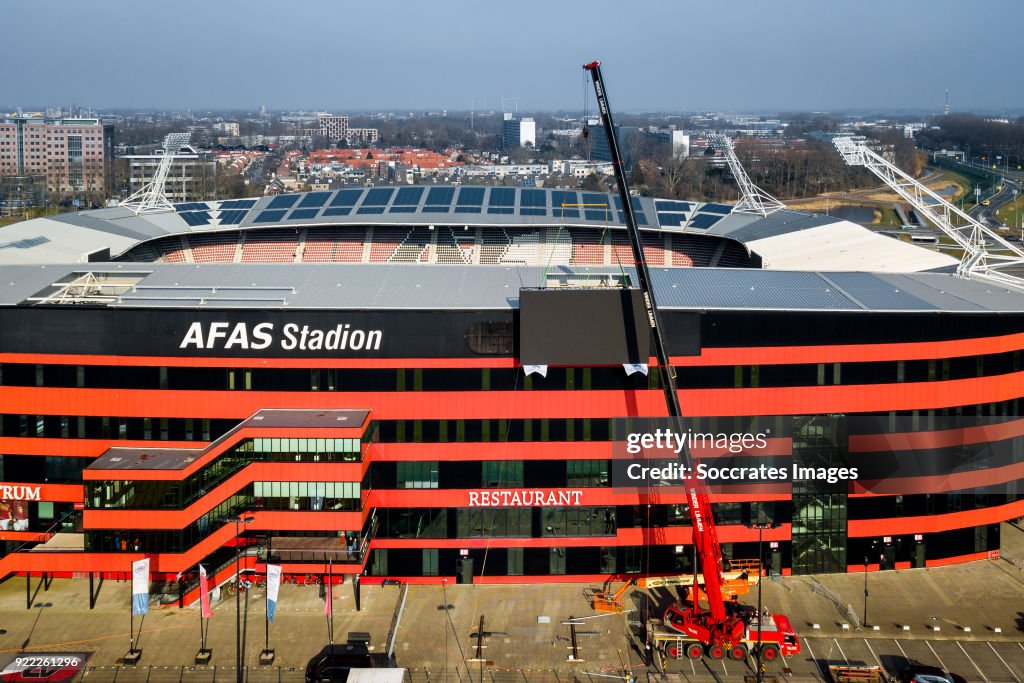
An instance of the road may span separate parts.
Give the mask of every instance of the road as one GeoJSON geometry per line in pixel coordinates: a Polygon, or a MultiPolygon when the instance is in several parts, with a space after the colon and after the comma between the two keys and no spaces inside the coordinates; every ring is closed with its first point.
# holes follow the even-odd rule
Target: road
{"type": "Polygon", "coordinates": [[[996,218],[996,210],[1002,206],[1014,200],[1024,187],[1024,173],[1016,172],[1007,170],[1003,172],[998,169],[976,163],[963,163],[953,161],[954,166],[961,166],[976,171],[981,171],[989,175],[1002,177],[1002,190],[987,198],[989,205],[978,204],[967,212],[971,217],[990,227],[1007,227],[996,218]]]}
{"type": "Polygon", "coordinates": [[[978,204],[968,212],[972,217],[986,225],[994,227],[1007,227],[996,218],[996,212],[998,208],[1013,201],[1021,191],[1021,182],[1004,179],[1002,189],[988,199],[989,205],[978,204]]]}

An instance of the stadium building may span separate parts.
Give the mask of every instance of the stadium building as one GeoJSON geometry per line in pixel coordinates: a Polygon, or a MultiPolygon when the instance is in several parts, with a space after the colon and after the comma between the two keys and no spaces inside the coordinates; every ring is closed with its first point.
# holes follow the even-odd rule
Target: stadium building
{"type": "MultiPolygon", "coordinates": [[[[656,363],[634,346],[616,286],[634,279],[618,198],[584,191],[407,185],[177,205],[173,212],[142,214],[111,208],[37,219],[0,229],[0,541],[0,573],[120,574],[143,555],[168,582],[183,572],[182,594],[191,601],[198,562],[224,581],[237,542],[247,546],[246,565],[259,573],[269,555],[291,574],[321,573],[329,560],[338,574],[362,574],[365,580],[524,582],[604,579],[614,575],[679,573],[692,569],[688,512],[683,493],[613,488],[610,473],[618,418],[665,415],[656,363]]],[[[687,416],[696,430],[763,433],[767,447],[756,454],[703,449],[704,461],[855,466],[861,474],[852,482],[802,481],[759,485],[755,491],[712,485],[720,542],[730,558],[756,558],[759,533],[748,524],[769,519],[763,558],[776,572],[816,573],[934,566],[989,557],[999,549],[999,522],[1024,515],[1021,399],[1024,294],[953,276],[954,259],[832,217],[789,211],[764,216],[735,213],[729,205],[634,198],[687,416]]]]}

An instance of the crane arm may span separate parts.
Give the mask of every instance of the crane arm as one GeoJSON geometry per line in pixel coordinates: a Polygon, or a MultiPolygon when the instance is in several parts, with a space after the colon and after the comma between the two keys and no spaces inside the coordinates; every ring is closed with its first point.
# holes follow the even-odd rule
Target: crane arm
{"type": "MultiPolygon", "coordinates": [[[[607,137],[627,232],[636,266],[638,280],[661,374],[665,399],[674,430],[681,435],[686,432],[679,400],[675,372],[671,362],[643,248],[642,239],[635,219],[625,172],[621,159],[599,61],[595,61],[583,66],[591,74],[603,127],[607,137]]],[[[686,486],[693,532],[693,540],[704,581],[712,619],[720,623],[726,619],[726,611],[721,592],[722,576],[722,557],[708,495],[704,481],[693,478],[686,486]]],[[[693,456],[686,445],[679,454],[682,464],[696,472],[693,456]]]]}

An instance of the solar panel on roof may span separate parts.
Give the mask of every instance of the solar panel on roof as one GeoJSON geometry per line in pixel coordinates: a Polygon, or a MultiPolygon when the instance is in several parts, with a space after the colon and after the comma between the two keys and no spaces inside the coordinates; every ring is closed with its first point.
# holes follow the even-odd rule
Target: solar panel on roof
{"type": "Polygon", "coordinates": [[[384,214],[385,206],[362,206],[357,210],[356,214],[384,214]]]}
{"type": "Polygon", "coordinates": [[[277,222],[282,221],[286,213],[286,210],[262,210],[253,222],[256,223],[264,223],[277,222]]]}
{"type": "Polygon", "coordinates": [[[514,208],[510,207],[489,207],[487,213],[490,214],[502,214],[509,215],[514,214],[514,208]]]}
{"type": "Polygon", "coordinates": [[[574,205],[578,204],[577,193],[572,191],[567,191],[555,190],[551,192],[551,201],[554,213],[552,214],[557,217],[570,218],[579,218],[580,214],[578,207],[563,206],[563,204],[568,205],[574,205]]]}
{"type": "Polygon", "coordinates": [[[350,214],[353,208],[350,207],[332,207],[324,210],[322,215],[326,217],[327,216],[346,216],[350,214]]]}
{"type": "Polygon", "coordinates": [[[520,215],[539,216],[547,216],[548,214],[547,209],[531,208],[520,208],[520,215]]]}
{"type": "MultiPolygon", "coordinates": [[[[354,206],[358,201],[359,197],[363,194],[363,190],[359,189],[350,189],[348,190],[340,190],[331,202],[329,206],[334,207],[343,206],[350,207],[354,206]]],[[[348,215],[346,214],[331,214],[334,215],[348,215]]]]}
{"type": "Polygon", "coordinates": [[[691,211],[691,205],[687,202],[664,200],[655,200],[655,207],[658,212],[687,212],[691,211]]]}
{"type": "Polygon", "coordinates": [[[428,206],[442,206],[446,207],[450,205],[456,188],[448,187],[434,187],[429,190],[425,204],[428,206]]]}
{"type": "Polygon", "coordinates": [[[525,207],[547,207],[547,193],[542,190],[530,189],[523,189],[520,195],[520,206],[525,207]]]}
{"type": "Polygon", "coordinates": [[[228,225],[241,223],[248,212],[248,209],[235,209],[233,210],[221,211],[219,221],[220,225],[228,225]]]}
{"type": "Polygon", "coordinates": [[[298,194],[293,194],[289,195],[281,195],[275,196],[267,207],[269,209],[275,209],[290,208],[297,202],[300,197],[298,194]]]}
{"type": "Polygon", "coordinates": [[[702,205],[699,210],[702,212],[720,214],[728,214],[732,212],[733,207],[728,205],[712,203],[702,205]]]}
{"type": "Polygon", "coordinates": [[[423,187],[400,188],[394,202],[395,206],[414,206],[418,205],[424,191],[423,187]]]}
{"type": "Polygon", "coordinates": [[[331,194],[331,192],[324,191],[322,192],[312,192],[305,195],[299,205],[299,208],[307,208],[320,207],[324,206],[331,194]]]}
{"type": "Polygon", "coordinates": [[[659,223],[662,227],[678,227],[682,225],[685,220],[685,214],[681,213],[667,213],[659,212],[657,215],[659,223]]]}
{"type": "Polygon", "coordinates": [[[198,202],[191,202],[173,205],[178,212],[195,211],[207,211],[211,209],[206,203],[198,202]]]}
{"type": "MultiPolygon", "coordinates": [[[[417,206],[397,206],[393,205],[388,209],[388,213],[412,213],[416,212],[417,206]]],[[[447,211],[447,207],[444,207],[445,211],[447,211]]]]}
{"type": "Polygon", "coordinates": [[[693,217],[689,223],[689,227],[700,229],[705,229],[709,228],[720,220],[724,216],[711,214],[698,214],[693,217]]]}
{"type": "Polygon", "coordinates": [[[422,210],[423,213],[448,213],[452,207],[448,206],[424,206],[422,210]]]}
{"type": "Polygon", "coordinates": [[[319,209],[314,208],[312,209],[296,209],[291,212],[288,217],[288,220],[306,220],[315,218],[319,212],[319,209]]]}
{"type": "Polygon", "coordinates": [[[394,193],[394,188],[375,188],[368,191],[362,205],[363,207],[376,206],[383,207],[388,203],[394,193]]]}
{"type": "Polygon", "coordinates": [[[249,209],[254,207],[256,203],[256,199],[239,199],[235,200],[231,200],[220,202],[220,210],[239,209],[249,209]]]}
{"type": "MultiPolygon", "coordinates": [[[[638,226],[647,225],[647,221],[639,197],[631,197],[630,203],[633,209],[634,219],[638,226]]],[[[625,217],[622,211],[621,197],[613,196],[614,205],[617,210],[618,219],[620,223],[625,223],[625,217]]]]}
{"type": "Polygon", "coordinates": [[[460,191],[457,203],[459,207],[472,206],[482,206],[485,192],[485,188],[475,187],[463,187],[460,191]]]}
{"type": "Polygon", "coordinates": [[[194,227],[200,225],[206,225],[210,223],[210,214],[206,211],[192,211],[180,213],[179,216],[190,226],[194,227]]]}
{"type": "Polygon", "coordinates": [[[469,213],[478,214],[482,212],[482,207],[478,206],[456,206],[454,210],[455,213],[461,213],[465,214],[469,213]]]}
{"type": "Polygon", "coordinates": [[[500,188],[496,187],[491,189],[488,206],[493,207],[511,207],[515,205],[515,188],[500,188]]]}

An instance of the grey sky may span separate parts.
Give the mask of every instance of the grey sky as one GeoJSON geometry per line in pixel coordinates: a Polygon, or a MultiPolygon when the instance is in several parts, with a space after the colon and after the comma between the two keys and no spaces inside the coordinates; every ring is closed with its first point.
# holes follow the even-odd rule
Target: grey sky
{"type": "Polygon", "coordinates": [[[301,0],[290,2],[101,0],[97,2],[3,2],[1,17],[5,25],[0,107],[69,106],[160,108],[302,108],[341,111],[388,109],[469,109],[474,98],[478,108],[501,109],[501,97],[518,97],[520,110],[581,110],[583,102],[582,62],[601,58],[612,106],[621,111],[729,109],[733,110],[940,109],[947,86],[954,110],[1024,110],[1024,62],[1017,39],[1024,22],[1024,4],[1016,0],[973,2],[946,0],[758,0],[677,1],[451,0],[383,1],[301,0]]]}

